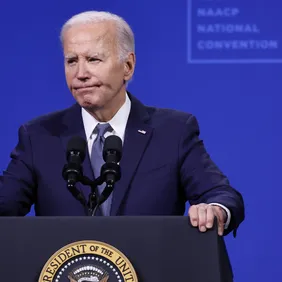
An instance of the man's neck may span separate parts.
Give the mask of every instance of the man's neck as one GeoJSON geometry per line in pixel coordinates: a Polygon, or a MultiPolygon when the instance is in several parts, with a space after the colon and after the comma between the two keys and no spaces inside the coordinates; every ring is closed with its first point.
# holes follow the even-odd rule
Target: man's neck
{"type": "Polygon", "coordinates": [[[114,98],[110,103],[110,104],[103,108],[96,110],[90,111],[92,110],[87,110],[97,121],[102,122],[107,122],[111,120],[123,105],[125,103],[126,97],[126,93],[124,90],[124,93],[121,93],[117,95],[114,98]]]}

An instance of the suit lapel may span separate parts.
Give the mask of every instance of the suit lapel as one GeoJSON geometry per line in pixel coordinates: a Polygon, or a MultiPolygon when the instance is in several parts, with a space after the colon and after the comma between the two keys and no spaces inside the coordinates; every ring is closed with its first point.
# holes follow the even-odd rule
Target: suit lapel
{"type": "Polygon", "coordinates": [[[145,108],[140,102],[130,95],[131,101],[131,110],[126,128],[124,141],[123,148],[123,153],[122,158],[120,163],[121,171],[121,178],[115,185],[114,191],[111,211],[111,215],[117,215],[122,202],[124,199],[140,162],[142,158],[143,154],[147,147],[151,138],[153,130],[150,125],[147,124],[149,117],[148,113],[145,108]]]}
{"type": "MultiPolygon", "coordinates": [[[[63,123],[65,127],[65,129],[61,135],[61,138],[63,146],[65,153],[67,152],[67,145],[69,141],[72,137],[77,136],[82,137],[86,141],[86,137],[82,119],[81,112],[81,107],[77,104],[76,104],[72,107],[71,107],[64,117],[63,123]]],[[[94,177],[92,169],[88,150],[88,146],[86,146],[86,156],[84,161],[82,165],[83,173],[83,174],[93,181],[94,177]]],[[[76,187],[81,191],[82,191],[85,198],[88,203],[89,192],[90,193],[92,189],[88,186],[82,185],[81,183],[77,183],[76,187]]],[[[67,163],[67,159],[65,159],[65,163],[67,163]]]]}

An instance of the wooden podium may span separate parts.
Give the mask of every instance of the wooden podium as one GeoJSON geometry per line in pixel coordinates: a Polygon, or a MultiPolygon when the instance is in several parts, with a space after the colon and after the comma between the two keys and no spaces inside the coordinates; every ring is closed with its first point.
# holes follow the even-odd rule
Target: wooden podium
{"type": "Polygon", "coordinates": [[[117,281],[164,282],[188,281],[195,282],[226,282],[233,281],[232,271],[223,237],[218,237],[216,227],[205,233],[199,232],[197,228],[192,227],[188,217],[164,217],[148,216],[118,217],[0,217],[1,228],[0,237],[0,277],[3,282],[15,282],[19,281],[32,282],[106,281],[111,282],[117,281]]]}

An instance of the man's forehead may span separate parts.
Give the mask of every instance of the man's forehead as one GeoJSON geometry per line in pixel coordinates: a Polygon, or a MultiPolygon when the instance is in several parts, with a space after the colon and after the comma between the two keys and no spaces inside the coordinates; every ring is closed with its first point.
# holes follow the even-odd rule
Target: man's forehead
{"type": "Polygon", "coordinates": [[[93,41],[84,41],[73,43],[68,43],[63,45],[64,54],[65,58],[70,58],[75,57],[78,55],[80,56],[103,57],[107,56],[113,50],[115,50],[115,46],[111,44],[108,42],[102,41],[102,40],[98,42],[91,40],[93,41]]]}
{"type": "Polygon", "coordinates": [[[111,53],[117,53],[117,38],[114,25],[107,22],[101,22],[103,23],[88,24],[76,25],[66,30],[64,35],[63,44],[64,54],[65,58],[75,57],[76,55],[89,56],[98,56],[103,57],[107,56],[111,53]]]}

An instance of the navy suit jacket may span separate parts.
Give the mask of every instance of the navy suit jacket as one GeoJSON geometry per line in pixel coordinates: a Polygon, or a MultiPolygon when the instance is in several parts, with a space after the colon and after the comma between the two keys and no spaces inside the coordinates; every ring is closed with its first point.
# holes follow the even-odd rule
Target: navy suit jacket
{"type": "MultiPolygon", "coordinates": [[[[111,215],[184,215],[186,201],[191,204],[208,203],[216,202],[224,205],[231,210],[232,219],[226,234],[237,228],[244,218],[244,204],[241,194],[230,186],[227,178],[216,166],[206,151],[203,142],[199,138],[199,129],[197,121],[193,115],[174,110],[149,107],[145,106],[130,94],[132,104],[129,118],[126,127],[122,159],[120,163],[122,176],[114,188],[111,215]],[[144,130],[147,134],[142,134],[137,130],[144,130]]],[[[81,216],[86,215],[85,207],[67,190],[66,183],[62,176],[62,169],[66,162],[66,149],[69,139],[74,136],[80,136],[86,139],[79,105],[75,104],[68,109],[42,116],[23,125],[19,129],[19,142],[11,154],[11,160],[6,170],[0,178],[0,216],[22,216],[26,215],[34,203],[36,216],[81,216]]],[[[84,174],[93,180],[93,174],[88,153],[83,164],[84,174]]],[[[91,189],[79,183],[77,187],[81,190],[87,199],[91,189]]]]}

